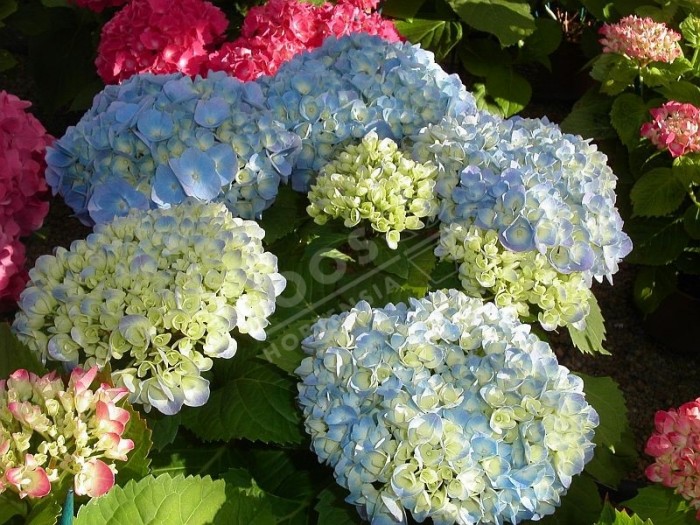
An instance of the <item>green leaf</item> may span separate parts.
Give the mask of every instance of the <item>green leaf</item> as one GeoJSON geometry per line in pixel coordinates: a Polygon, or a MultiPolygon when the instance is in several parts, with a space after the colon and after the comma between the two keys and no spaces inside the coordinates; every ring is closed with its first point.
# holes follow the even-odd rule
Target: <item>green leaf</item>
{"type": "Polygon", "coordinates": [[[307,216],[305,208],[307,204],[307,200],[304,194],[294,191],[289,186],[281,185],[279,189],[273,206],[263,212],[262,219],[258,222],[265,231],[264,244],[268,246],[296,229],[302,223],[307,220],[307,216]]]}
{"type": "Polygon", "coordinates": [[[149,474],[150,459],[148,455],[151,449],[152,444],[151,437],[152,433],[145,421],[141,416],[139,412],[135,411],[129,404],[125,404],[124,408],[130,412],[130,418],[122,438],[134,440],[135,448],[127,454],[127,462],[117,464],[118,473],[115,481],[122,486],[127,481],[133,479],[139,479],[149,474]]]}
{"type": "Polygon", "coordinates": [[[634,300],[636,305],[643,313],[647,314],[653,312],[660,305],[662,301],[676,289],[677,281],[677,274],[674,268],[670,266],[640,266],[635,279],[634,288],[634,300]]]}
{"type": "Polygon", "coordinates": [[[226,483],[226,502],[216,515],[216,521],[220,523],[255,525],[273,525],[277,523],[272,510],[272,503],[265,493],[257,484],[247,471],[243,469],[235,469],[227,473],[223,478],[226,483]]]}
{"type": "Polygon", "coordinates": [[[690,82],[684,80],[680,80],[658,88],[657,91],[663,95],[666,99],[680,102],[689,103],[700,106],[700,88],[690,82]]]}
{"type": "Polygon", "coordinates": [[[507,46],[515,44],[534,32],[536,28],[535,20],[530,10],[530,6],[527,1],[511,0],[448,0],[449,3],[462,20],[475,29],[496,35],[502,46],[507,46]]]}
{"type": "Polygon", "coordinates": [[[672,169],[673,174],[685,187],[694,186],[700,186],[700,156],[696,153],[690,153],[674,159],[672,169]]]}
{"type": "Polygon", "coordinates": [[[534,523],[542,525],[590,525],[600,514],[602,507],[602,503],[595,482],[585,475],[578,475],[573,478],[572,483],[565,496],[562,497],[561,504],[554,514],[545,517],[541,520],[534,523]]]}
{"type": "Polygon", "coordinates": [[[318,520],[317,525],[355,525],[359,522],[359,517],[356,510],[352,506],[345,502],[343,496],[339,494],[342,490],[339,488],[332,487],[322,490],[318,496],[318,501],[314,507],[318,514],[318,520]]]}
{"type": "Polygon", "coordinates": [[[149,427],[153,433],[151,437],[153,450],[160,451],[175,440],[181,423],[181,416],[179,413],[171,416],[157,415],[153,412],[149,414],[148,423],[149,427]]]}
{"type": "Polygon", "coordinates": [[[628,426],[623,433],[622,439],[615,447],[601,446],[596,446],[593,459],[585,465],[585,472],[591,476],[596,482],[613,489],[617,488],[622,480],[626,478],[629,474],[638,464],[638,455],[636,449],[636,443],[635,436],[628,426]]]}
{"type": "Polygon", "coordinates": [[[604,140],[618,137],[610,122],[610,113],[613,102],[611,98],[599,93],[595,89],[591,89],[584,94],[574,105],[571,112],[561,123],[561,129],[567,133],[578,134],[586,138],[592,138],[598,140],[604,140]]]}
{"type": "Polygon", "coordinates": [[[215,445],[200,443],[193,448],[191,438],[177,437],[175,442],[167,447],[161,452],[152,452],[152,461],[151,474],[157,476],[162,474],[177,475],[192,475],[220,477],[224,473],[232,468],[237,468],[241,466],[242,462],[237,450],[227,445],[215,445]]]}
{"type": "Polygon", "coordinates": [[[695,518],[696,511],[681,496],[674,494],[673,489],[656,484],[641,489],[633,499],[625,502],[625,506],[630,508],[643,519],[648,519],[658,525],[697,525],[695,518]]]}
{"type": "Polygon", "coordinates": [[[0,323],[0,379],[6,378],[16,370],[22,368],[39,375],[47,374],[47,370],[41,365],[39,361],[29,348],[19,341],[15,335],[11,332],[9,324],[5,323],[0,323]]]}
{"type": "Polygon", "coordinates": [[[700,207],[692,203],[686,210],[683,216],[683,224],[686,232],[687,232],[691,239],[700,240],[700,207]]]}
{"type": "Polygon", "coordinates": [[[678,58],[671,63],[659,62],[653,62],[642,68],[640,76],[644,84],[650,87],[666,86],[676,82],[682,75],[692,69],[690,62],[684,58],[678,58]]]}
{"type": "Polygon", "coordinates": [[[165,474],[156,478],[149,476],[137,482],[133,480],[127,483],[124,487],[116,486],[102,497],[93,499],[81,508],[75,521],[75,525],[149,525],[157,523],[172,525],[201,525],[213,523],[231,523],[224,520],[215,521],[216,514],[226,501],[226,483],[222,480],[213,480],[209,477],[185,476],[171,477],[165,474]]]}
{"type": "Polygon", "coordinates": [[[679,28],[684,39],[687,44],[695,48],[700,47],[700,18],[696,17],[695,15],[691,14],[679,24],[679,28]]]}
{"type": "Polygon", "coordinates": [[[562,38],[562,31],[560,23],[549,18],[540,17],[535,20],[537,30],[525,39],[525,43],[520,51],[519,62],[539,62],[549,69],[551,69],[549,57],[560,45],[562,38]]]}
{"type": "Polygon", "coordinates": [[[445,20],[412,19],[409,21],[396,21],[395,25],[398,32],[408,39],[411,43],[415,44],[420,43],[422,47],[435,53],[436,60],[440,61],[445,58],[455,45],[461,41],[463,34],[461,21],[445,20]]]}
{"type": "Polygon", "coordinates": [[[16,493],[10,491],[6,491],[0,494],[0,524],[6,523],[14,516],[25,516],[27,513],[27,505],[25,501],[20,499],[16,493]]]}
{"type": "Polygon", "coordinates": [[[495,102],[501,110],[505,117],[509,117],[521,111],[529,103],[532,93],[532,88],[527,80],[512,69],[503,67],[496,69],[487,76],[485,82],[487,93],[495,102]]]}
{"type": "Polygon", "coordinates": [[[381,12],[383,16],[402,19],[408,19],[412,18],[416,15],[423,4],[426,3],[426,0],[385,0],[381,6],[381,12]]]}
{"type": "Polygon", "coordinates": [[[500,47],[496,41],[492,38],[483,38],[470,35],[470,38],[462,41],[457,50],[457,53],[461,63],[468,73],[476,76],[485,77],[497,70],[511,65],[512,59],[509,53],[500,47]]]}
{"type": "Polygon", "coordinates": [[[230,381],[212,392],[209,400],[204,406],[183,412],[183,424],[203,440],[228,440],[240,438],[256,441],[280,443],[300,443],[303,438],[300,428],[301,421],[295,405],[296,385],[293,379],[272,364],[259,360],[242,360],[234,369],[230,381]]]}
{"type": "Polygon", "coordinates": [[[625,228],[633,243],[633,252],[627,256],[626,261],[633,264],[664,265],[671,263],[680,255],[690,241],[683,225],[683,221],[672,217],[665,218],[650,218],[646,219],[636,218],[626,221],[625,228]]]}
{"type": "Polygon", "coordinates": [[[17,64],[17,60],[15,58],[10,52],[5,49],[0,49],[0,72],[6,71],[12,68],[17,64]]]}
{"type": "Polygon", "coordinates": [[[603,344],[606,337],[606,331],[603,317],[595,296],[592,293],[589,298],[590,311],[586,319],[586,325],[584,329],[580,330],[570,325],[567,326],[573,345],[582,352],[588,354],[597,354],[609,355],[608,351],[604,349],[603,344]]]}
{"type": "MultiPolygon", "coordinates": [[[[50,496],[43,498],[30,508],[31,509],[25,521],[25,525],[56,525],[57,521],[62,509],[61,505],[62,501],[59,504],[59,498],[58,493],[54,494],[53,491],[50,496]]],[[[65,493],[62,493],[60,497],[62,499],[65,493]]],[[[52,488],[52,491],[57,489],[52,488]]]]}
{"type": "Polygon", "coordinates": [[[634,215],[642,217],[659,217],[671,214],[681,205],[687,194],[685,186],[679,178],[675,176],[670,168],[655,168],[642,176],[633,186],[630,195],[632,201],[634,215]]]}
{"type": "Polygon", "coordinates": [[[595,377],[580,373],[576,373],[584,380],[584,390],[587,400],[595,409],[599,415],[600,421],[593,440],[596,445],[600,446],[615,447],[620,441],[628,426],[627,411],[624,398],[618,384],[610,377],[595,377]]]}
{"type": "Polygon", "coordinates": [[[630,149],[640,141],[640,129],[643,123],[647,119],[648,113],[648,108],[644,101],[640,96],[630,93],[624,93],[615,98],[610,113],[611,122],[618,134],[622,142],[630,149]]]}
{"type": "Polygon", "coordinates": [[[301,341],[308,336],[310,327],[319,318],[315,313],[300,311],[303,315],[299,318],[285,319],[273,323],[271,329],[267,330],[268,336],[265,342],[259,344],[259,358],[275,365],[290,374],[298,367],[305,355],[301,347],[301,341]]]}
{"type": "Polygon", "coordinates": [[[633,84],[639,73],[639,71],[635,63],[624,56],[612,53],[605,53],[598,56],[593,63],[591,74],[592,77],[601,83],[601,91],[609,95],[617,95],[633,84]]]}
{"type": "Polygon", "coordinates": [[[16,0],[4,0],[0,5],[0,21],[6,18],[15,12],[16,12],[18,6],[16,0]]]}
{"type": "Polygon", "coordinates": [[[606,502],[599,519],[594,525],[655,525],[649,520],[643,521],[637,515],[629,516],[625,510],[619,511],[612,506],[609,502],[606,502]]]}

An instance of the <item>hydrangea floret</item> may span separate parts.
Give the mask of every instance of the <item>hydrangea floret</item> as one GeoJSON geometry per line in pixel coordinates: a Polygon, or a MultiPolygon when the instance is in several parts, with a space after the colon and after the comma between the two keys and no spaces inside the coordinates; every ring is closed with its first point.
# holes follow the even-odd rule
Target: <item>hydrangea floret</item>
{"type": "Polygon", "coordinates": [[[658,62],[671,63],[683,55],[679,42],[682,36],[662,23],[656,22],[649,17],[641,18],[635,15],[631,15],[621,19],[618,23],[610,24],[603,24],[598,33],[604,37],[599,41],[603,46],[603,53],[614,53],[623,55],[637,63],[641,68],[654,61],[658,62]]]}
{"type": "Polygon", "coordinates": [[[345,500],[357,506],[362,516],[372,523],[407,523],[409,512],[418,523],[430,517],[436,523],[492,524],[515,523],[552,514],[573,480],[593,456],[593,433],[599,417],[584,397],[582,380],[559,364],[549,345],[530,333],[530,327],[520,323],[513,308],[500,308],[455,290],[433,292],[423,299],[376,308],[363,301],[347,312],[317,320],[302,345],[308,355],[295,372],[300,376],[299,398],[313,449],[320,461],[332,465],[337,482],[351,492],[345,500]]]}
{"type": "Polygon", "coordinates": [[[583,327],[589,308],[586,298],[593,278],[611,280],[620,260],[631,251],[631,240],[622,230],[623,223],[615,206],[616,177],[606,163],[607,159],[594,145],[578,136],[563,134],[557,126],[545,120],[514,118],[507,120],[481,113],[457,119],[447,118],[435,125],[429,125],[413,138],[413,158],[421,162],[431,161],[438,166],[436,191],[443,198],[440,211],[440,239],[436,255],[457,262],[465,289],[484,297],[493,296],[499,305],[515,304],[523,314],[529,311],[527,303],[539,305],[539,320],[548,331],[565,324],[583,327]]]}
{"type": "Polygon", "coordinates": [[[5,91],[0,91],[0,300],[16,301],[26,281],[26,272],[24,268],[24,248],[19,239],[40,228],[49,208],[47,200],[48,195],[47,186],[43,174],[46,165],[44,159],[46,148],[54,141],[39,121],[27,111],[31,104],[5,91]]]}
{"type": "Polygon", "coordinates": [[[696,518],[700,521],[700,465],[697,458],[700,454],[700,398],[682,405],[677,409],[671,409],[667,411],[657,411],[654,420],[655,430],[646,443],[645,452],[655,458],[655,462],[646,468],[645,473],[651,481],[661,483],[665,486],[675,489],[675,492],[690,502],[697,511],[696,518]]]}
{"type": "Polygon", "coordinates": [[[87,370],[73,368],[67,385],[54,371],[41,377],[22,369],[15,371],[7,380],[0,380],[0,492],[11,491],[23,498],[42,498],[50,493],[53,485],[60,483],[65,478],[73,478],[72,484],[75,494],[96,497],[106,493],[114,484],[117,471],[114,461],[127,461],[127,455],[134,447],[134,441],[122,437],[130,418],[129,411],[116,405],[129,392],[124,388],[116,388],[104,383],[93,389],[98,369],[94,367],[87,370]]]}
{"type": "Polygon", "coordinates": [[[667,150],[672,157],[679,157],[689,153],[694,153],[700,151],[700,108],[688,103],[683,103],[671,100],[658,107],[649,110],[653,120],[642,125],[640,131],[641,136],[647,139],[660,150],[667,150]]]}
{"type": "Polygon", "coordinates": [[[205,66],[208,61],[208,54],[223,40],[228,21],[221,10],[206,0],[179,0],[175,3],[168,0],[131,0],[102,27],[95,63],[99,75],[106,84],[120,83],[135,74],[146,73],[163,74],[181,72],[191,75],[207,72],[205,66]]]}
{"type": "Polygon", "coordinates": [[[319,48],[296,56],[280,67],[275,77],[262,77],[259,81],[266,95],[266,103],[276,118],[301,137],[302,150],[292,172],[292,185],[295,190],[308,192],[316,173],[350,143],[355,142],[374,130],[380,138],[390,138],[397,142],[447,115],[472,114],[477,111],[474,98],[465,88],[457,75],[448,75],[435,61],[432,53],[407,43],[389,42],[377,36],[359,33],[339,38],[329,36],[319,48]]]}
{"type": "Polygon", "coordinates": [[[253,80],[263,75],[274,75],[279,67],[299,53],[319,47],[327,36],[333,35],[337,37],[361,32],[380,36],[389,41],[403,40],[391,21],[383,19],[379,13],[373,12],[378,2],[364,2],[360,0],[341,0],[336,3],[324,3],[320,5],[294,0],[270,0],[263,5],[252,7],[244,19],[240,36],[232,42],[225,43],[210,55],[208,67],[212,70],[225,71],[242,80],[253,80]]]}
{"type": "Polygon", "coordinates": [[[164,414],[175,414],[183,405],[200,406],[209,398],[209,383],[201,374],[212,367],[214,358],[229,359],[236,353],[237,343],[230,333],[234,329],[257,340],[264,340],[268,317],[274,312],[276,298],[285,287],[286,281],[277,271],[277,258],[262,247],[263,230],[255,222],[232,217],[223,204],[202,203],[189,199],[173,208],[147,211],[134,210],[130,215],[96,227],[88,239],[75,241],[68,250],[58,247],[55,256],[41,256],[29,273],[31,280],[21,296],[18,313],[11,327],[20,339],[43,360],[59,361],[70,367],[80,364],[87,367],[111,365],[115,385],[128,389],[130,402],[142,404],[147,412],[152,406],[164,414]]]}
{"type": "Polygon", "coordinates": [[[263,108],[263,96],[257,83],[244,83],[219,71],[204,78],[198,76],[193,79],[183,74],[161,75],[137,75],[119,85],[108,86],[96,96],[92,108],[47,151],[47,181],[55,193],[59,193],[84,224],[102,223],[126,214],[132,208],[145,209],[175,205],[190,196],[203,201],[225,202],[234,215],[249,219],[257,217],[274,201],[280,183],[287,180],[301,145],[300,137],[288,131],[263,108]]]}
{"type": "Polygon", "coordinates": [[[363,220],[368,220],[373,230],[384,234],[389,248],[397,249],[402,231],[422,229],[426,224],[421,219],[433,219],[437,214],[439,204],[434,190],[436,173],[435,165],[417,163],[403,155],[394,141],[388,138],[380,140],[375,132],[371,132],[357,145],[349,145],[332,161],[322,168],[308,195],[310,203],[306,210],[316,223],[324,224],[331,218],[343,218],[345,227],[354,227],[363,220]]]}

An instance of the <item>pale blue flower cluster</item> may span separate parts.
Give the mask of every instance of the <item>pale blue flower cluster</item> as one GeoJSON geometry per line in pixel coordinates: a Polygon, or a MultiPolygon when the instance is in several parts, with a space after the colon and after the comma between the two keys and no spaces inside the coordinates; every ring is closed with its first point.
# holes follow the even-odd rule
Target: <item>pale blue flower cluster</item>
{"type": "Polygon", "coordinates": [[[301,137],[304,146],[292,173],[292,186],[299,191],[307,191],[317,171],[351,141],[358,141],[372,130],[381,138],[390,138],[396,142],[447,115],[473,114],[477,111],[474,98],[465,88],[457,75],[448,75],[435,61],[432,53],[408,43],[389,43],[376,36],[359,33],[340,38],[328,37],[320,48],[307,53],[301,53],[280,67],[275,76],[260,78],[267,104],[276,118],[301,137]]]}
{"type": "Polygon", "coordinates": [[[295,372],[300,376],[299,398],[313,449],[321,461],[332,465],[337,482],[351,492],[347,498],[371,524],[407,523],[408,512],[419,523],[430,517],[435,524],[512,524],[553,513],[575,476],[593,456],[592,438],[599,416],[584,398],[582,381],[559,364],[549,345],[529,332],[530,328],[518,321],[516,312],[451,290],[432,293],[423,299],[375,309],[363,301],[347,312],[317,321],[302,346],[309,355],[295,372]]]}
{"type": "Polygon", "coordinates": [[[14,332],[40,359],[63,362],[69,368],[111,365],[114,384],[128,388],[130,402],[142,404],[147,411],[152,407],[166,414],[176,414],[183,405],[202,406],[209,398],[209,383],[201,374],[212,367],[212,358],[231,358],[237,351],[237,341],[230,335],[233,330],[264,341],[268,317],[274,312],[276,300],[287,282],[277,271],[277,258],[262,247],[263,230],[256,222],[233,217],[222,203],[201,203],[190,197],[178,206],[147,211],[134,210],[127,216],[97,226],[87,239],[74,241],[68,250],[58,247],[55,256],[42,255],[29,273],[30,281],[20,297],[18,313],[12,326],[14,332]]]}
{"type": "Polygon", "coordinates": [[[616,178],[606,162],[607,158],[594,145],[578,136],[562,133],[559,127],[546,120],[515,118],[504,120],[484,113],[460,119],[445,119],[436,125],[427,127],[414,137],[413,158],[421,162],[432,161],[443,168],[438,174],[437,190],[444,200],[439,217],[446,224],[457,222],[466,228],[473,225],[484,230],[498,231],[500,243],[507,249],[516,252],[536,251],[546,256],[553,268],[562,273],[582,272],[590,278],[611,280],[620,260],[630,252],[632,247],[630,239],[622,230],[622,221],[615,205],[616,178]]]}
{"type": "Polygon", "coordinates": [[[285,130],[282,124],[273,119],[264,107],[264,97],[257,83],[243,83],[218,71],[205,78],[180,75],[136,75],[119,85],[109,85],[95,97],[92,108],[51,147],[47,149],[47,180],[54,193],[60,194],[84,224],[104,223],[117,216],[124,216],[132,209],[168,208],[191,196],[205,202],[224,202],[234,215],[249,219],[257,218],[275,200],[280,182],[286,182],[301,146],[299,136],[285,130]]]}

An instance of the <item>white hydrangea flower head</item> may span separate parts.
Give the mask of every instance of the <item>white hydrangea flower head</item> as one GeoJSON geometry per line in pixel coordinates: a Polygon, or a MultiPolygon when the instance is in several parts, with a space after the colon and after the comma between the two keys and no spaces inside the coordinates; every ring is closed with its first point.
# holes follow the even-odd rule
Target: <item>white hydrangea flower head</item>
{"type": "Polygon", "coordinates": [[[402,231],[422,229],[425,225],[423,218],[432,219],[437,215],[439,203],[434,191],[436,170],[434,165],[417,163],[403,155],[394,141],[388,138],[380,140],[376,132],[370,132],[362,140],[360,144],[347,146],[337,157],[322,168],[308,195],[310,203],[306,210],[316,223],[324,224],[331,218],[342,218],[346,227],[354,227],[362,220],[367,220],[375,231],[384,233],[389,247],[396,249],[402,231]]]}
{"type": "Polygon", "coordinates": [[[74,241],[68,250],[59,247],[54,256],[40,256],[30,273],[30,282],[20,297],[18,313],[12,327],[17,336],[43,360],[58,360],[70,367],[80,364],[86,367],[111,365],[115,385],[128,388],[130,402],[143,404],[146,411],[153,407],[166,414],[175,414],[183,405],[200,406],[209,399],[209,385],[201,373],[212,368],[212,358],[232,358],[236,352],[237,342],[229,333],[233,330],[264,341],[268,317],[275,311],[275,301],[286,285],[284,277],[277,272],[277,258],[262,247],[264,231],[256,222],[233,217],[222,203],[202,203],[189,198],[183,204],[168,209],[134,210],[129,215],[98,226],[85,240],[74,241]]]}
{"type": "Polygon", "coordinates": [[[519,322],[515,308],[501,308],[455,290],[433,292],[423,299],[376,308],[363,301],[347,312],[317,321],[302,345],[308,355],[296,371],[300,378],[299,398],[312,446],[320,461],[332,465],[337,482],[350,491],[347,501],[357,506],[361,515],[373,524],[407,523],[409,512],[418,523],[430,517],[434,523],[467,525],[515,523],[552,514],[573,480],[593,455],[593,436],[599,415],[586,401],[581,379],[559,364],[549,345],[530,333],[530,327],[519,322]]]}

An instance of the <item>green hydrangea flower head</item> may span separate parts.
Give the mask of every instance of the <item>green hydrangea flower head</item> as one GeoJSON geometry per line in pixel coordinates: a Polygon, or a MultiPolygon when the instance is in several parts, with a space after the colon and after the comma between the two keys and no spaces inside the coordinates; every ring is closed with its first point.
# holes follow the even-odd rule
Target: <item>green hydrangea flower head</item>
{"type": "Polygon", "coordinates": [[[363,220],[368,220],[373,230],[384,233],[389,247],[396,250],[402,231],[422,229],[425,225],[424,219],[430,220],[438,214],[439,203],[434,190],[436,181],[436,167],[430,163],[418,163],[405,156],[394,141],[388,138],[380,139],[375,132],[370,132],[362,140],[360,144],[347,146],[335,159],[324,166],[308,195],[311,204],[307,207],[307,211],[317,224],[325,224],[330,218],[342,218],[346,227],[354,227],[363,220]]]}
{"type": "Polygon", "coordinates": [[[264,341],[268,317],[275,311],[275,301],[287,283],[277,271],[277,258],[262,247],[264,231],[256,222],[233,217],[224,205],[187,200],[181,205],[167,209],[133,210],[129,215],[98,226],[86,239],[73,242],[68,250],[59,247],[54,256],[41,256],[29,274],[31,280],[21,296],[13,329],[20,339],[44,361],[53,360],[64,362],[68,368],[81,364],[85,368],[110,364],[115,385],[128,389],[130,402],[143,404],[146,411],[153,407],[166,414],[176,414],[183,405],[200,406],[209,399],[209,386],[202,374],[213,366],[212,358],[232,358],[236,352],[237,342],[229,333],[233,330],[264,341]]]}

